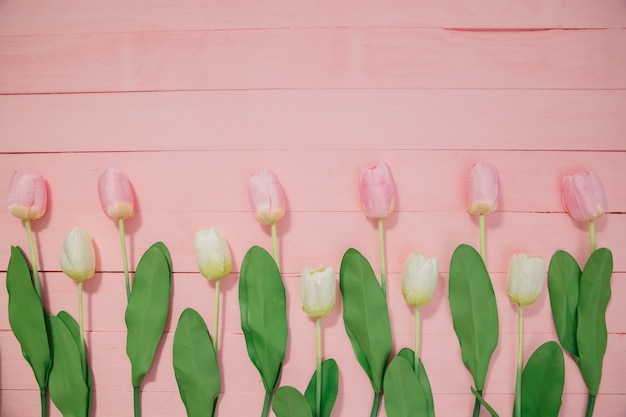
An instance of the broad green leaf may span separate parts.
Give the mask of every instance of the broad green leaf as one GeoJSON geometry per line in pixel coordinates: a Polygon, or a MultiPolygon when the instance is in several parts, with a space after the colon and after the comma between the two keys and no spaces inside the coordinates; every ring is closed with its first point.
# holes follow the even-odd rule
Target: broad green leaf
{"type": "MultiPolygon", "coordinates": [[[[423,363],[420,358],[419,362],[418,381],[423,391],[425,397],[427,408],[427,417],[434,417],[434,404],[431,386],[425,369],[423,363]]],[[[415,368],[415,363],[414,350],[407,348],[403,348],[397,355],[406,359],[409,363],[414,370],[415,368]]]]}
{"type": "Polygon", "coordinates": [[[612,252],[604,247],[593,252],[585,265],[581,276],[579,301],[578,306],[578,322],[577,339],[581,373],[591,395],[597,395],[602,375],[602,364],[607,345],[606,308],[611,296],[610,280],[613,268],[612,252]]]}
{"type": "Polygon", "coordinates": [[[8,319],[14,334],[20,344],[23,355],[31,367],[40,388],[47,386],[51,365],[51,353],[45,315],[41,300],[33,285],[30,268],[22,251],[19,247],[11,246],[11,255],[7,269],[6,283],[8,294],[8,319]]]}
{"type": "Polygon", "coordinates": [[[564,251],[558,251],[552,256],[548,271],[548,286],[553,319],[560,342],[564,349],[570,353],[577,363],[579,362],[579,356],[576,336],[578,323],[578,311],[579,291],[581,271],[575,259],[568,253],[564,251]]]}
{"type": "Polygon", "coordinates": [[[343,303],[343,317],[346,330],[352,344],[357,359],[369,377],[374,391],[379,393],[382,389],[383,377],[388,359],[391,353],[391,331],[386,300],[371,265],[363,255],[353,248],[347,250],[343,257],[340,269],[340,286],[343,303]]]}
{"type": "MultiPolygon", "coordinates": [[[[333,407],[335,403],[338,391],[338,366],[334,359],[328,359],[322,362],[322,376],[321,417],[330,417],[333,407]]],[[[313,374],[304,394],[304,395],[309,404],[311,410],[315,410],[316,394],[316,387],[317,369],[313,374]]]]}
{"type": "Polygon", "coordinates": [[[403,356],[396,356],[391,362],[387,368],[384,378],[384,406],[388,417],[403,417],[424,416],[428,415],[426,397],[411,365],[403,356]]]}
{"type": "MultiPolygon", "coordinates": [[[[90,388],[85,380],[85,374],[83,370],[83,359],[81,355],[80,346],[76,344],[75,334],[66,326],[67,316],[62,319],[56,316],[48,315],[49,319],[54,360],[49,380],[49,390],[51,399],[64,417],[88,417],[90,408],[91,398],[90,388]]],[[[86,378],[90,378],[88,368],[86,378]]]]}
{"type": "Polygon", "coordinates": [[[245,337],[248,354],[252,362],[259,372],[265,388],[266,392],[272,392],[276,387],[278,383],[286,350],[288,331],[286,312],[286,297],[285,290],[279,270],[272,256],[263,248],[255,246],[248,250],[241,265],[239,288],[239,298],[241,325],[245,337]]]}
{"type": "Polygon", "coordinates": [[[282,386],[276,390],[276,391],[272,405],[272,409],[277,417],[313,417],[313,413],[307,401],[303,395],[293,387],[289,386],[282,386]]]}
{"type": "Polygon", "coordinates": [[[563,353],[559,345],[554,340],[543,344],[531,355],[522,373],[521,401],[522,417],[557,417],[561,406],[565,369],[563,353]]]}
{"type": "Polygon", "coordinates": [[[197,311],[188,307],[181,314],[175,332],[173,346],[173,364],[175,376],[181,397],[186,409],[188,417],[200,417],[213,416],[214,404],[220,392],[220,375],[216,355],[206,323],[197,311]]]}
{"type": "Polygon", "coordinates": [[[498,315],[495,295],[490,278],[482,258],[474,248],[468,245],[460,244],[452,255],[449,278],[449,298],[455,332],[460,343],[463,362],[471,373],[477,390],[483,391],[490,360],[498,342],[498,315]]]}
{"type": "Polygon", "coordinates": [[[128,331],[127,338],[126,351],[132,365],[132,381],[133,387],[140,387],[142,380],[150,367],[159,342],[163,334],[169,309],[172,277],[171,260],[168,250],[163,243],[157,242],[146,251],[139,262],[134,277],[131,294],[126,310],[125,318],[128,331]]]}

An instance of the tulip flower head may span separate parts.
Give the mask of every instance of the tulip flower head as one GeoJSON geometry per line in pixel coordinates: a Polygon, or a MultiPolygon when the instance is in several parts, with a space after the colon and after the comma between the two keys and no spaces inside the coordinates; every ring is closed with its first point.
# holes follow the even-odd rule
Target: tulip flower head
{"type": "Polygon", "coordinates": [[[587,222],[598,219],[603,216],[607,209],[607,201],[604,188],[598,176],[592,171],[580,171],[572,175],[565,176],[562,183],[563,189],[563,204],[565,209],[574,220],[587,222]]]}
{"type": "Polygon", "coordinates": [[[276,222],[284,216],[286,209],[286,198],[282,187],[276,175],[270,170],[265,169],[255,175],[250,177],[249,182],[249,196],[251,205],[256,219],[263,225],[268,225],[276,222]]]}
{"type": "Polygon", "coordinates": [[[125,175],[120,171],[114,168],[107,168],[100,176],[98,182],[98,191],[99,197],[103,211],[110,217],[117,220],[122,219],[127,219],[133,217],[134,213],[134,196],[131,184],[125,175]]]}
{"type": "Polygon", "coordinates": [[[74,228],[66,235],[63,244],[63,250],[60,261],[60,265],[64,273],[70,278],[80,282],[93,276],[95,272],[95,251],[91,237],[87,231],[78,228],[74,228]]]}
{"type": "Polygon", "coordinates": [[[361,169],[359,187],[363,211],[370,218],[384,218],[390,215],[393,211],[395,206],[396,194],[394,179],[390,167],[384,162],[375,166],[361,169]]]}
{"type": "Polygon", "coordinates": [[[300,291],[300,296],[303,310],[311,317],[316,318],[328,316],[334,307],[336,296],[336,284],[335,273],[331,267],[321,266],[314,270],[307,266],[302,273],[300,291]]]}
{"type": "Polygon", "coordinates": [[[198,231],[195,236],[195,249],[197,262],[202,276],[210,280],[219,279],[229,274],[232,266],[232,259],[228,244],[218,229],[213,227],[209,229],[198,231]]]}
{"type": "Polygon", "coordinates": [[[468,209],[471,214],[480,215],[492,212],[497,209],[500,190],[499,174],[495,166],[487,162],[479,161],[470,170],[468,178],[467,197],[467,203],[468,209]]]}
{"type": "Polygon", "coordinates": [[[24,220],[32,220],[40,218],[44,215],[47,207],[47,191],[44,179],[38,171],[33,171],[25,170],[23,171],[15,171],[11,177],[7,201],[9,212],[15,217],[24,220]]]}
{"type": "Polygon", "coordinates": [[[539,257],[529,257],[525,254],[517,254],[512,257],[509,265],[507,277],[507,292],[513,303],[522,306],[533,304],[539,296],[542,290],[544,284],[546,272],[543,258],[539,257]]]}
{"type": "Polygon", "coordinates": [[[432,297],[436,286],[439,273],[439,266],[437,258],[425,256],[418,252],[413,252],[407,258],[404,265],[402,276],[402,293],[407,303],[415,307],[420,307],[428,304],[432,297]]]}

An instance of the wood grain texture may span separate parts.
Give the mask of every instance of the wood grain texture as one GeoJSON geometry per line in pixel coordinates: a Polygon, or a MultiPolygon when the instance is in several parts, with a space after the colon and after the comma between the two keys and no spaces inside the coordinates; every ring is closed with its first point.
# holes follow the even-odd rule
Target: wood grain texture
{"type": "Polygon", "coordinates": [[[499,89],[503,88],[568,89],[626,89],[626,74],[621,70],[626,64],[626,29],[515,31],[474,31],[435,29],[387,28],[290,29],[227,31],[182,31],[160,32],[10,36],[0,38],[0,94],[35,93],[199,90],[404,88],[499,89]]]}
{"type": "MultiPolygon", "coordinates": [[[[626,90],[391,90],[362,90],[244,91],[205,91],[101,94],[33,95],[0,95],[0,151],[7,152],[145,151],[170,150],[262,150],[272,149],[295,150],[309,149],[336,150],[480,149],[487,150],[626,150],[626,120],[623,116],[626,100],[626,90]]],[[[115,158],[116,163],[132,157],[124,155],[115,158]]],[[[582,154],[581,163],[594,155],[582,154]]]]}

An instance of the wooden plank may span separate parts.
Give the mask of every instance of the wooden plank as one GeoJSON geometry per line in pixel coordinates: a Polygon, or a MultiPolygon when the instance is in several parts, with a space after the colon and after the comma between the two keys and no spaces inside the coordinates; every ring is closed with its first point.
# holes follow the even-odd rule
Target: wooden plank
{"type": "Polygon", "coordinates": [[[506,32],[400,28],[339,28],[290,29],[197,31],[13,36],[0,38],[0,94],[32,93],[261,89],[448,88],[471,89],[516,88],[557,89],[605,89],[626,88],[626,29],[517,31],[506,32]]]}
{"type": "Polygon", "coordinates": [[[364,2],[346,1],[339,4],[309,0],[294,2],[279,0],[259,2],[244,0],[227,2],[188,0],[177,2],[175,7],[169,0],[135,1],[112,0],[104,4],[64,0],[42,4],[35,0],[5,0],[0,15],[0,35],[28,35],[33,34],[197,30],[206,29],[221,29],[303,27],[390,26],[518,29],[516,28],[589,28],[624,27],[626,23],[623,5],[619,0],[603,0],[592,3],[582,0],[573,0],[568,2],[531,0],[523,2],[493,0],[480,2],[452,0],[410,2],[406,0],[387,2],[381,0],[364,2]]]}
{"type": "Polygon", "coordinates": [[[626,150],[626,122],[622,110],[626,105],[626,91],[588,90],[571,91],[521,90],[300,90],[296,91],[228,91],[0,96],[0,152],[18,152],[202,150],[317,149],[405,150],[409,149],[600,150],[626,150]]]}

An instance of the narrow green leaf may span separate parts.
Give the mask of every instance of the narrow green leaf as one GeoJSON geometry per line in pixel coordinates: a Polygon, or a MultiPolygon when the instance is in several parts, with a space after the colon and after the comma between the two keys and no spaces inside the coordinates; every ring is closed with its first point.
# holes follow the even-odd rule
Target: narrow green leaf
{"type": "Polygon", "coordinates": [[[213,416],[214,404],[220,392],[220,375],[216,355],[206,323],[197,311],[188,307],[181,314],[175,332],[173,346],[173,364],[175,376],[181,397],[186,409],[188,417],[200,417],[213,416]]]}
{"type": "Polygon", "coordinates": [[[578,306],[578,325],[577,336],[581,373],[591,395],[597,395],[601,379],[603,360],[607,345],[606,308],[611,296],[610,280],[613,268],[612,252],[604,247],[593,252],[585,265],[581,276],[579,301],[578,306]]]}
{"type": "Polygon", "coordinates": [[[169,309],[171,288],[172,273],[170,256],[164,244],[159,242],[152,245],[144,254],[138,264],[134,277],[131,295],[126,310],[125,318],[128,331],[126,350],[132,366],[132,381],[133,387],[139,387],[152,362],[155,352],[164,330],[169,309]]]}
{"type": "MultiPolygon", "coordinates": [[[[423,363],[420,358],[419,362],[418,381],[423,391],[425,397],[427,408],[427,417],[434,417],[434,404],[432,391],[430,383],[425,369],[423,363]]],[[[397,355],[406,359],[409,363],[414,370],[415,368],[415,361],[414,350],[407,348],[403,348],[397,355]]]]}
{"type": "Polygon", "coordinates": [[[481,256],[474,248],[468,245],[460,244],[454,252],[451,260],[449,282],[449,298],[455,332],[460,343],[463,362],[471,373],[477,390],[483,391],[490,360],[498,342],[498,315],[495,295],[489,275],[481,256]]]}
{"type": "Polygon", "coordinates": [[[557,342],[551,341],[543,344],[531,355],[522,373],[521,406],[523,417],[557,417],[561,406],[565,369],[563,353],[557,342]]]}
{"type": "Polygon", "coordinates": [[[286,297],[285,290],[279,270],[272,256],[263,248],[255,246],[248,250],[241,265],[239,288],[239,298],[241,325],[245,337],[248,354],[252,362],[259,372],[266,391],[271,392],[275,389],[278,383],[286,350],[288,331],[286,312],[286,297]]]}
{"type": "Polygon", "coordinates": [[[579,362],[579,356],[576,336],[578,324],[578,313],[579,291],[581,271],[575,259],[568,253],[564,251],[558,251],[552,256],[548,271],[548,286],[553,319],[560,342],[564,349],[570,353],[577,363],[579,362]]]}
{"type": "MultiPolygon", "coordinates": [[[[322,384],[321,407],[321,417],[328,417],[330,416],[337,397],[338,389],[338,366],[334,359],[328,359],[322,362],[322,384]]],[[[315,410],[316,392],[316,387],[317,369],[313,374],[304,394],[304,395],[309,404],[311,410],[315,410]]]]}
{"type": "Polygon", "coordinates": [[[391,362],[387,368],[384,378],[384,405],[388,417],[404,417],[423,416],[427,415],[427,408],[426,397],[411,365],[403,356],[396,356],[391,362]]]}
{"type": "Polygon", "coordinates": [[[49,320],[54,357],[54,361],[49,380],[49,390],[51,399],[64,417],[88,417],[91,401],[91,394],[90,389],[84,378],[83,366],[81,353],[72,330],[66,326],[67,316],[60,318],[49,314],[49,320]]]}
{"type": "Polygon", "coordinates": [[[8,314],[9,322],[15,336],[20,344],[23,355],[31,367],[40,388],[47,386],[51,365],[51,356],[49,340],[44,311],[41,300],[33,285],[30,269],[21,248],[12,246],[11,255],[7,269],[6,285],[9,297],[8,302],[8,314]]]}
{"type": "Polygon", "coordinates": [[[303,395],[293,387],[289,386],[282,386],[276,391],[272,405],[272,409],[277,417],[313,417],[313,413],[307,401],[303,395]]]}
{"type": "Polygon", "coordinates": [[[353,248],[347,250],[343,257],[340,269],[340,286],[343,303],[343,317],[346,330],[352,344],[357,359],[369,377],[374,391],[379,393],[382,389],[383,377],[387,362],[391,353],[391,331],[386,300],[372,267],[365,257],[353,248]]]}
{"type": "Polygon", "coordinates": [[[497,413],[489,403],[487,403],[483,396],[473,387],[470,387],[472,393],[478,400],[483,407],[490,413],[492,417],[500,417],[497,413]]]}

